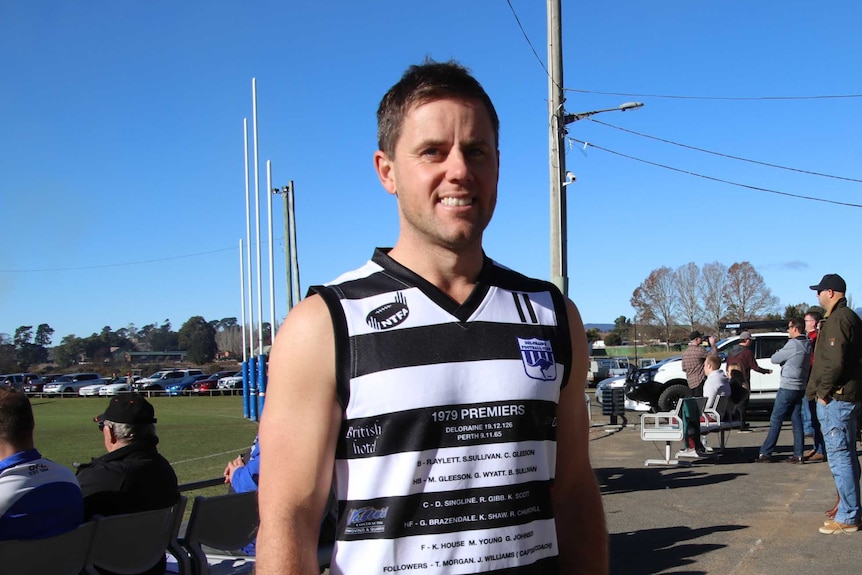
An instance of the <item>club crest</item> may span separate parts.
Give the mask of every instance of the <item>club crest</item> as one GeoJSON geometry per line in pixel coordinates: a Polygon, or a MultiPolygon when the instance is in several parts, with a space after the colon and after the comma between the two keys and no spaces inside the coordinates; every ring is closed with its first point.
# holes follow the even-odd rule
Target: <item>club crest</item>
{"type": "Polygon", "coordinates": [[[550,341],[533,338],[527,339],[517,338],[526,374],[531,378],[544,381],[551,381],[556,379],[556,363],[550,341]]]}

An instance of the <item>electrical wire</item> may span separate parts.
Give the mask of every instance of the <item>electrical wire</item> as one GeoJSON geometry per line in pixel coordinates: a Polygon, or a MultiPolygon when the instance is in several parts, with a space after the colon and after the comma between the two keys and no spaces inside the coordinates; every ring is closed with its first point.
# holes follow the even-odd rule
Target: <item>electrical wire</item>
{"type": "Polygon", "coordinates": [[[232,248],[226,248],[204,252],[137,261],[107,264],[101,264],[86,266],[75,267],[57,268],[25,269],[11,270],[0,270],[0,273],[22,273],[45,272],[76,271],[130,266],[143,264],[156,263],[174,260],[196,257],[237,250],[238,248],[234,247],[232,248]]]}
{"type": "Polygon", "coordinates": [[[778,96],[744,97],[705,96],[670,95],[599,91],[591,90],[568,88],[564,88],[565,91],[587,94],[610,95],[632,97],[659,98],[674,99],[709,100],[751,101],[788,100],[806,100],[829,99],[843,99],[862,98],[862,94],[825,95],[805,96],[778,96]]]}
{"type": "Polygon", "coordinates": [[[832,175],[796,168],[749,159],[713,151],[669,140],[645,134],[588,117],[586,119],[592,122],[618,130],[642,137],[685,148],[722,157],[751,163],[784,170],[840,180],[862,183],[862,179],[832,175]]]}
{"type": "Polygon", "coordinates": [[[796,194],[735,182],[701,174],[694,172],[673,167],[642,159],[606,148],[587,142],[573,138],[568,138],[569,140],[586,146],[590,146],[597,149],[622,157],[650,165],[716,182],[744,188],[783,196],[844,206],[858,208],[862,208],[862,205],[796,194]]]}
{"type": "MultiPolygon", "coordinates": [[[[526,41],[540,65],[550,79],[551,75],[544,62],[540,57],[527,34],[510,0],[506,0],[509,7],[514,17],[516,22],[522,33],[526,41]]],[[[561,88],[559,84],[557,88],[561,88]]]]}

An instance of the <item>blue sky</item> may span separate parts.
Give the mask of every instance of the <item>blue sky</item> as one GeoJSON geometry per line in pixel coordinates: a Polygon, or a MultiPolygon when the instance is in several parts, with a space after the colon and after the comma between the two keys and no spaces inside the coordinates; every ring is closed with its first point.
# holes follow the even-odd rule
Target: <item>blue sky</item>
{"type": "MultiPolygon", "coordinates": [[[[426,58],[457,59],[470,68],[493,98],[501,118],[501,172],[497,213],[486,234],[486,252],[501,263],[537,277],[549,278],[546,5],[541,0],[510,0],[538,59],[505,0],[331,0],[326,2],[224,1],[4,1],[0,3],[0,79],[0,208],[5,242],[0,254],[0,332],[12,334],[19,325],[51,324],[56,344],[63,336],[171,320],[176,329],[193,314],[213,319],[240,315],[238,240],[245,237],[242,119],[252,116],[251,78],[257,78],[261,192],[265,192],[265,160],[272,160],[275,186],[295,180],[302,290],[364,263],[375,246],[391,246],[397,235],[396,205],[372,172],[377,103],[408,65],[426,58]]],[[[705,99],[601,94],[596,92],[734,98],[790,97],[862,94],[862,4],[849,0],[813,7],[810,2],[690,1],[563,1],[564,82],[569,113],[609,108],[634,99],[646,104],[635,112],[602,114],[595,119],[641,133],[722,153],[824,174],[862,179],[858,141],[862,128],[862,98],[781,99],[705,99]]],[[[586,321],[603,323],[634,314],[629,302],[633,290],[657,267],[750,260],[783,305],[817,300],[808,288],[825,273],[839,272],[847,280],[851,297],[862,288],[858,237],[860,208],[813,201],[737,187],[663,169],[595,149],[576,146],[567,153],[567,166],[578,178],[568,189],[570,293],[586,321]]],[[[775,169],[688,150],[585,121],[570,124],[570,136],[637,158],[756,187],[862,205],[861,183],[775,169]]],[[[286,314],[281,199],[274,206],[277,318],[286,314]]],[[[264,321],[269,319],[267,245],[263,245],[264,321]]],[[[266,235],[266,203],[262,204],[263,239],[266,235]]]]}

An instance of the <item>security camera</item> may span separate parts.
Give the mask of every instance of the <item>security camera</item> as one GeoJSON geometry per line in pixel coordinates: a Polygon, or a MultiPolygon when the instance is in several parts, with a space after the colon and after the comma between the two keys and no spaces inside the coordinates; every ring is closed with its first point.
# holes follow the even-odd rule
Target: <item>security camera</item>
{"type": "Polygon", "coordinates": [[[576,177],[574,173],[570,171],[566,171],[566,177],[565,181],[562,185],[566,186],[575,182],[576,181],[576,177]]]}

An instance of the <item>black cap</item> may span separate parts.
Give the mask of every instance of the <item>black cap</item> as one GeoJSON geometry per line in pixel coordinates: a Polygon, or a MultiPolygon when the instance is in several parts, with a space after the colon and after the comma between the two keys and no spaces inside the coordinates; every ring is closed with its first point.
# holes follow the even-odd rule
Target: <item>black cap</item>
{"type": "Polygon", "coordinates": [[[698,338],[703,338],[702,334],[699,331],[695,330],[690,333],[690,335],[689,340],[692,341],[698,338]]]}
{"type": "Polygon", "coordinates": [[[819,283],[819,284],[810,286],[809,288],[818,292],[829,289],[837,292],[846,293],[846,282],[839,274],[825,274],[819,283]]]}
{"type": "Polygon", "coordinates": [[[136,393],[125,393],[112,399],[109,404],[104,413],[95,417],[93,421],[100,422],[107,420],[114,422],[134,425],[139,424],[147,424],[156,423],[153,406],[141,395],[136,393]]]}

